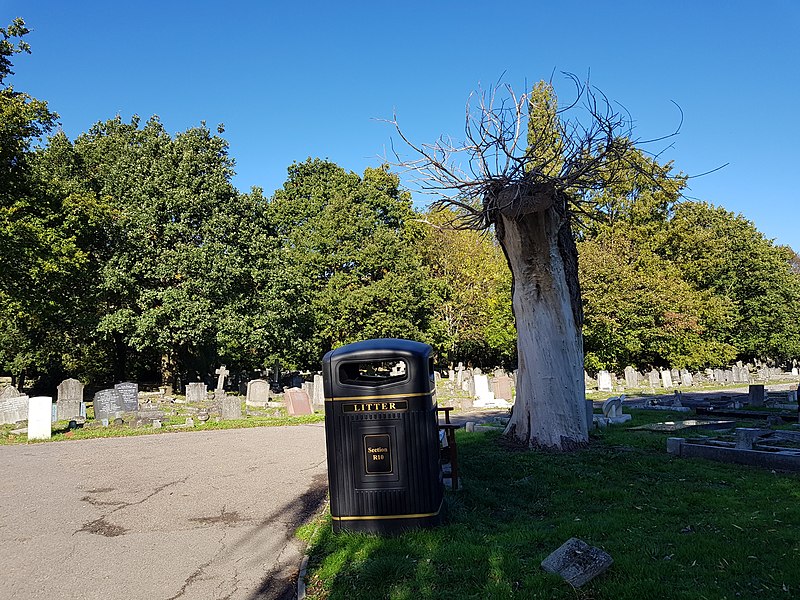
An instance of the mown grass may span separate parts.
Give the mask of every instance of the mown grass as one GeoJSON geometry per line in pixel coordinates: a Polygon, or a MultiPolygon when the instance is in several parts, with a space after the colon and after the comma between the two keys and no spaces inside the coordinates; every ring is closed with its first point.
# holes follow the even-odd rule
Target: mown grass
{"type": "Polygon", "coordinates": [[[9,432],[17,426],[6,425],[0,427],[0,445],[7,445],[101,438],[165,434],[230,429],[292,425],[299,425],[324,421],[324,413],[304,416],[291,416],[265,417],[251,416],[241,419],[216,422],[212,420],[203,423],[199,421],[195,415],[186,415],[166,417],[162,420],[163,426],[159,429],[146,426],[135,428],[128,425],[102,427],[93,422],[77,429],[69,430],[67,421],[60,421],[53,424],[52,437],[48,440],[28,440],[25,434],[13,435],[9,432]],[[185,423],[187,416],[192,416],[194,420],[194,427],[171,428],[170,425],[179,425],[185,423]]]}
{"type": "MultiPolygon", "coordinates": [[[[447,495],[448,521],[443,527],[391,537],[332,533],[329,516],[300,532],[310,538],[309,598],[379,599],[549,598],[615,600],[651,598],[690,599],[800,598],[800,476],[707,461],[672,458],[664,449],[667,434],[614,427],[595,434],[588,450],[563,454],[515,451],[496,433],[457,434],[464,491],[447,495]],[[540,561],[573,535],[606,550],[616,561],[608,572],[577,590],[540,568],[540,561]]],[[[686,418],[682,414],[636,412],[631,425],[686,418]]]]}

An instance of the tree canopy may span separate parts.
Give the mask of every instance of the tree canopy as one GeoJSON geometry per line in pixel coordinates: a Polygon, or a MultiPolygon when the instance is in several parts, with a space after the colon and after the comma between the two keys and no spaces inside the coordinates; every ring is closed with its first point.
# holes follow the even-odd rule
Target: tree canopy
{"type": "MultiPolygon", "coordinates": [[[[483,215],[476,188],[464,188],[464,207],[418,209],[394,172],[385,165],[357,174],[317,157],[289,165],[284,186],[268,196],[258,187],[244,194],[233,187],[234,162],[224,137],[203,124],[172,134],[157,117],[101,120],[73,141],[56,129],[59,117],[42,101],[10,86],[14,58],[29,51],[23,20],[0,29],[0,304],[0,372],[47,389],[65,375],[97,383],[133,377],[172,385],[207,377],[221,361],[234,370],[260,370],[279,362],[286,369],[317,369],[324,351],[355,340],[387,336],[417,339],[434,345],[440,365],[462,361],[487,367],[519,365],[512,290],[519,280],[509,269],[496,226],[483,233],[449,226],[467,209],[483,215]]],[[[791,249],[775,245],[744,218],[712,204],[680,199],[686,178],[620,138],[612,152],[633,169],[615,170],[611,159],[593,173],[595,185],[571,197],[571,226],[577,251],[576,283],[583,292],[580,310],[586,369],[661,366],[697,368],[756,358],[783,361],[800,358],[800,261],[791,249]]],[[[581,148],[569,145],[563,125],[551,117],[558,106],[552,88],[540,83],[534,91],[527,131],[527,151],[537,157],[538,171],[530,176],[531,161],[515,163],[521,178],[537,177],[538,187],[563,174],[581,148]]],[[[486,207],[505,211],[504,199],[486,207]]],[[[475,130],[491,134],[488,121],[475,130]]]]}

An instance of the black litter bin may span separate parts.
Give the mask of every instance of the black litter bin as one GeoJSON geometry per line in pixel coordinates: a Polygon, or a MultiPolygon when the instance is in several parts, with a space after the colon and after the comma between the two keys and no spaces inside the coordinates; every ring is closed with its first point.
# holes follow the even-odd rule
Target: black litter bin
{"type": "Polygon", "coordinates": [[[398,339],[374,339],[348,345],[327,353],[322,361],[325,398],[325,423],[331,511],[334,531],[349,531],[389,533],[405,529],[438,525],[442,518],[443,492],[439,462],[438,419],[436,409],[434,377],[430,345],[398,339]]]}

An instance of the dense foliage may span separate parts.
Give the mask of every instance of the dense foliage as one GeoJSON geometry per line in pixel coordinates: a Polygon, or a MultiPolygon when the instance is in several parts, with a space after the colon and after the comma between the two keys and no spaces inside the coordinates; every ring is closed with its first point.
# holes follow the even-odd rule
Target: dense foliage
{"type": "MultiPolygon", "coordinates": [[[[397,336],[432,343],[442,363],[464,361],[488,367],[516,363],[515,329],[511,305],[511,278],[502,250],[491,235],[451,228],[455,215],[444,210],[418,212],[396,176],[383,166],[358,175],[325,160],[313,159],[291,165],[284,186],[267,198],[259,188],[242,194],[230,183],[235,169],[226,141],[204,124],[172,135],[157,118],[101,121],[73,141],[55,130],[58,118],[45,103],[8,85],[14,54],[27,51],[25,23],[18,19],[0,33],[0,371],[22,386],[27,378],[48,389],[64,375],[99,382],[135,377],[171,384],[206,377],[220,361],[235,369],[257,370],[278,363],[289,369],[318,368],[324,351],[361,338],[397,336]]],[[[678,202],[685,180],[640,153],[630,157],[655,178],[632,175],[589,199],[597,218],[576,222],[585,317],[586,369],[658,366],[714,367],[739,358],[771,358],[781,362],[800,356],[800,260],[789,248],[775,246],[742,217],[702,202],[678,202]]]]}

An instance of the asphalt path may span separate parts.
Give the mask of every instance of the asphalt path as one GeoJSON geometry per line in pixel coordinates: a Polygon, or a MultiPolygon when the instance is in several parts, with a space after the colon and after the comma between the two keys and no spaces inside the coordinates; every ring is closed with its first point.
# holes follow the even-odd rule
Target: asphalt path
{"type": "Polygon", "coordinates": [[[291,598],[304,545],[294,537],[295,528],[321,507],[327,488],[323,424],[200,432],[188,432],[0,447],[0,599],[131,599],[162,600],[191,599],[236,600],[291,598]]]}

